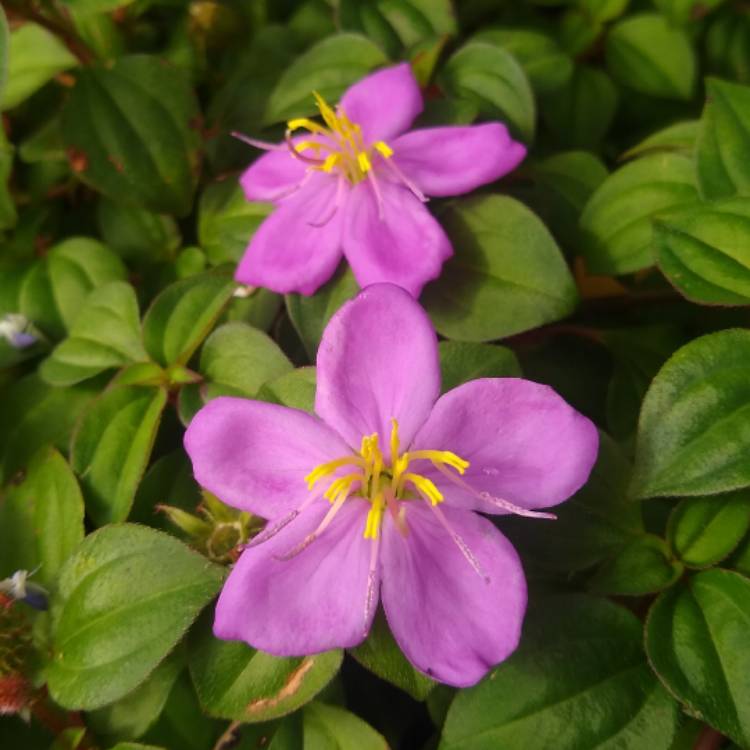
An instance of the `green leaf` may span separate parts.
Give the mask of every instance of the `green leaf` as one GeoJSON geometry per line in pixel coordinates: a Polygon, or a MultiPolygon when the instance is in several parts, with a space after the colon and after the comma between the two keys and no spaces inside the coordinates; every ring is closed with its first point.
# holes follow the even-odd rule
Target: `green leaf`
{"type": "Polygon", "coordinates": [[[134,740],[142,736],[158,718],[164,708],[170,693],[184,665],[184,654],[180,649],[176,649],[156,667],[149,677],[132,692],[115,702],[87,714],[87,723],[97,734],[105,737],[107,741],[134,740]]]}
{"type": "Polygon", "coordinates": [[[364,721],[354,714],[342,708],[315,701],[305,707],[303,714],[304,730],[304,748],[312,750],[349,750],[354,747],[360,750],[382,750],[388,746],[384,738],[364,721]]]}
{"type": "Polygon", "coordinates": [[[171,258],[180,244],[180,232],[173,217],[153,213],[141,208],[103,197],[99,202],[97,212],[97,222],[104,241],[123,258],[130,261],[152,263],[171,258]]]}
{"type": "Polygon", "coordinates": [[[480,114],[486,117],[505,121],[516,135],[526,142],[533,141],[535,126],[535,102],[529,82],[522,68],[513,56],[503,48],[484,42],[469,42],[455,52],[443,66],[439,81],[441,88],[450,96],[471,101],[478,106],[480,114]]]}
{"type": "Polygon", "coordinates": [[[662,539],[652,535],[645,535],[635,539],[610,559],[603,562],[589,582],[589,589],[595,593],[613,596],[642,596],[660,591],[674,584],[683,573],[683,566],[681,562],[671,559],[669,547],[662,539]]]}
{"type": "Polygon", "coordinates": [[[285,296],[286,308],[292,323],[300,338],[310,359],[314,361],[324,329],[335,312],[347,301],[357,294],[359,287],[350,269],[343,265],[332,278],[315,295],[309,296],[290,294],[285,296]]]}
{"type": "Polygon", "coordinates": [[[750,445],[747,415],[750,410],[750,383],[746,376],[746,364],[750,351],[750,332],[743,330],[726,330],[698,338],[677,351],[655,377],[643,402],[637,439],[635,468],[631,492],[637,498],[647,498],[661,496],[694,496],[719,493],[750,486],[750,466],[746,459],[750,445]]]}
{"type": "Polygon", "coordinates": [[[91,67],[81,72],[62,114],[62,133],[73,170],[79,178],[114,200],[132,203],[155,212],[184,215],[190,210],[197,181],[200,140],[196,124],[199,113],[194,95],[182,71],[159,58],[146,55],[119,57],[111,67],[91,67]]]}
{"type": "Polygon", "coordinates": [[[0,107],[2,107],[3,103],[8,75],[8,62],[10,39],[10,33],[5,12],[0,5],[0,107]]]}
{"type": "Polygon", "coordinates": [[[440,364],[442,379],[442,391],[446,392],[468,381],[481,378],[522,377],[521,367],[513,351],[505,347],[471,342],[441,341],[439,345],[440,364]]]}
{"type": "Polygon", "coordinates": [[[86,727],[72,727],[63,730],[56,736],[55,740],[49,750],[78,750],[86,732],[86,727]]]}
{"type": "Polygon", "coordinates": [[[166,390],[136,386],[117,386],[109,389],[92,403],[77,426],[71,445],[71,464],[81,479],[86,501],[87,511],[98,526],[127,519],[139,483],[148,463],[167,397],[166,390]]]}
{"type": "MultiPolygon", "coordinates": [[[[4,132],[0,132],[0,231],[11,229],[18,223],[18,213],[13,196],[11,193],[9,184],[13,169],[14,148],[9,142],[4,132]]],[[[2,37],[2,23],[0,18],[0,45],[2,37]]]]}
{"type": "Polygon", "coordinates": [[[608,172],[602,161],[591,153],[583,151],[559,152],[545,159],[527,162],[523,167],[524,177],[528,177],[533,184],[526,184],[525,180],[509,185],[511,192],[540,216],[552,233],[565,247],[578,251],[581,241],[579,223],[580,214],[591,196],[607,176],[608,172]]]}
{"type": "Polygon", "coordinates": [[[750,86],[743,86],[710,78],[706,81],[707,101],[702,116],[696,147],[696,157],[698,180],[702,196],[710,201],[739,195],[750,195],[750,86]]]}
{"type": "Polygon", "coordinates": [[[209,272],[184,279],[172,284],[157,296],[144,317],[143,330],[145,348],[153,359],[163,365],[186,364],[193,353],[210,332],[230,299],[236,285],[227,274],[219,272],[209,272]]]}
{"type": "Polygon", "coordinates": [[[676,24],[686,25],[691,21],[699,20],[709,12],[725,2],[725,0],[653,0],[656,7],[671,21],[676,24]]]}
{"type": "Polygon", "coordinates": [[[700,126],[700,122],[696,120],[685,120],[666,127],[646,137],[636,145],[627,150],[622,156],[623,160],[639,157],[654,152],[666,151],[671,152],[679,152],[687,156],[692,155],[700,126]]]}
{"type": "Polygon", "coordinates": [[[729,555],[744,537],[750,527],[750,496],[746,490],[717,497],[701,497],[684,500],[675,508],[669,518],[668,537],[671,546],[677,556],[688,566],[698,568],[705,568],[716,564],[729,555]]]}
{"type": "Polygon", "coordinates": [[[133,3],[135,0],[64,0],[64,4],[68,6],[77,14],[85,14],[104,13],[119,8],[123,8],[133,3]]]}
{"type": "Polygon", "coordinates": [[[262,385],[293,370],[292,364],[274,341],[266,334],[244,323],[235,322],[224,325],[214,331],[205,342],[202,349],[199,370],[208,382],[206,389],[206,397],[210,399],[216,395],[239,395],[254,397],[262,385]]]}
{"type": "Polygon", "coordinates": [[[40,450],[30,462],[23,476],[11,485],[7,493],[0,500],[0,578],[7,577],[17,570],[36,571],[33,580],[45,586],[51,586],[63,564],[84,538],[84,512],[83,499],[75,477],[64,458],[52,447],[40,450]]]}
{"type": "Polygon", "coordinates": [[[424,294],[423,302],[439,332],[450,338],[471,341],[490,340],[512,335],[565,317],[573,310],[577,301],[577,293],[573,280],[557,245],[540,220],[523,205],[509,197],[491,195],[456,201],[441,218],[457,254],[445,266],[441,279],[429,286],[424,294]]]}
{"type": "Polygon", "coordinates": [[[211,632],[212,615],[203,618],[190,640],[190,672],[202,707],[209,715],[246,722],[260,722],[288,714],[308,702],[323,689],[338,671],[342,660],[342,652],[338,650],[310,656],[294,658],[279,658],[256,650],[241,642],[229,642],[216,639],[211,632]]]}
{"type": "Polygon", "coordinates": [[[2,110],[11,109],[20,104],[59,73],[76,65],[76,59],[56,36],[46,29],[34,23],[26,23],[11,32],[7,58],[7,75],[2,103],[2,110]]]}
{"type": "Polygon", "coordinates": [[[589,272],[600,274],[625,274],[653,265],[655,261],[652,232],[652,220],[674,209],[690,205],[698,200],[692,160],[679,154],[662,153],[647,156],[625,165],[609,176],[594,193],[582,213],[580,221],[585,241],[581,248],[589,272]]]}
{"type": "Polygon", "coordinates": [[[626,10],[630,0],[577,0],[576,5],[594,19],[600,22],[605,22],[613,20],[623,14],[626,10]]]}
{"type": "Polygon", "coordinates": [[[750,668],[750,656],[745,646],[750,638],[750,580],[739,574],[724,570],[717,569],[696,573],[685,585],[662,594],[652,607],[646,624],[646,648],[653,668],[667,687],[687,708],[688,712],[703,720],[744,747],[750,744],[750,682],[746,679],[750,668]]]}
{"type": "Polygon", "coordinates": [[[587,482],[575,495],[554,509],[557,519],[548,523],[531,522],[527,519],[510,517],[503,519],[503,529],[522,553],[524,560],[528,560],[548,571],[567,574],[572,571],[584,570],[616,554],[633,540],[644,533],[639,506],[627,500],[627,492],[631,468],[620,447],[606,433],[601,433],[597,461],[587,482]]]}
{"type": "Polygon", "coordinates": [[[125,282],[112,282],[93,291],[83,304],[67,339],[60,343],[40,367],[40,375],[48,383],[59,386],[72,385],[108,369],[147,359],[141,338],[138,304],[133,288],[125,282]]]}
{"type": "Polygon", "coordinates": [[[316,371],[314,367],[302,367],[295,370],[267,383],[258,391],[257,398],[266,401],[283,405],[292,408],[300,409],[313,413],[316,384],[316,371]]]}
{"type": "Polygon", "coordinates": [[[0,414],[0,484],[7,482],[18,470],[22,469],[37,451],[45,445],[52,444],[61,450],[66,450],[70,434],[79,415],[102,386],[95,381],[64,389],[51,387],[42,381],[36,373],[15,382],[2,391],[3,407],[0,414]]]}
{"type": "Polygon", "coordinates": [[[280,122],[295,116],[317,114],[312,92],[316,91],[326,100],[333,105],[348,86],[354,83],[374,68],[387,62],[383,52],[367,38],[356,34],[342,33],[323,39],[297,58],[284,72],[271,93],[268,101],[264,119],[265,124],[280,122]]]}
{"type": "Polygon", "coordinates": [[[350,652],[355,659],[378,676],[403,690],[416,700],[423,701],[436,685],[437,683],[417,670],[406,658],[392,636],[383,612],[379,610],[366,640],[350,652]]]}
{"type": "Polygon", "coordinates": [[[718,15],[708,29],[705,39],[705,49],[707,61],[707,68],[713,73],[729,80],[744,84],[750,84],[750,61],[746,52],[750,43],[750,18],[738,8],[730,9],[718,15]]]}
{"type": "Polygon", "coordinates": [[[607,747],[629,750],[668,750],[676,727],[676,706],[651,672],[643,652],[641,623],[628,611],[605,600],[570,595],[553,597],[535,604],[524,625],[524,637],[518,651],[476,686],[459,692],[448,710],[439,750],[494,750],[498,748],[553,747],[559,750],[590,750],[607,747]]]}
{"type": "Polygon", "coordinates": [[[551,36],[536,30],[516,28],[492,28],[481,31],[473,38],[477,41],[491,44],[501,47],[511,54],[522,67],[534,91],[540,95],[557,89],[566,84],[572,76],[574,67],[572,59],[551,36]]]}
{"type": "Polygon", "coordinates": [[[206,253],[209,263],[216,265],[227,262],[236,263],[241,259],[253,235],[263,221],[271,212],[273,208],[271,204],[248,201],[241,186],[233,180],[210,184],[201,195],[198,212],[198,237],[200,245],[206,253]]]}
{"type": "Polygon", "coordinates": [[[670,281],[683,295],[692,301],[705,304],[743,305],[750,304],[750,198],[736,198],[669,214],[655,223],[654,237],[659,266],[670,281]]]}
{"type": "Polygon", "coordinates": [[[165,750],[164,748],[151,745],[145,745],[140,743],[126,742],[121,742],[114,746],[111,750],[165,750]]]}
{"type": "Polygon", "coordinates": [[[140,526],[125,524],[109,526],[89,535],[63,569],[53,607],[53,657],[47,672],[49,690],[54,700],[63,707],[92,710],[111,703],[126,695],[142,683],[171,650],[201,610],[216,593],[225,572],[169,535],[140,526]]]}
{"type": "Polygon", "coordinates": [[[547,95],[541,102],[541,112],[547,126],[561,145],[567,148],[596,148],[611,126],[617,106],[618,97],[616,88],[607,74],[600,69],[582,65],[577,65],[570,80],[563,86],[547,95]]]}
{"type": "Polygon", "coordinates": [[[684,31],[670,26],[663,16],[655,13],[632,16],[615,24],[607,35],[606,50],[607,66],[613,77],[624,85],[647,95],[672,99],[690,100],[695,87],[697,61],[689,37],[684,31]]]}
{"type": "Polygon", "coordinates": [[[456,28],[455,15],[450,0],[376,0],[340,0],[338,7],[339,22],[343,29],[357,31],[371,38],[390,54],[398,56],[402,47],[410,47],[438,36],[455,34],[456,28]]]}

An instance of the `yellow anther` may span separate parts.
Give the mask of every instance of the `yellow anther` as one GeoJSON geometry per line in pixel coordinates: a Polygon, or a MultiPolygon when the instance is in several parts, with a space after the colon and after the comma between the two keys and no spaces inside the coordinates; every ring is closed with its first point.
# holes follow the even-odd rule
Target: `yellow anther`
{"type": "Polygon", "coordinates": [[[394,151],[388,144],[383,141],[378,141],[373,144],[373,147],[385,158],[389,158],[393,155],[394,151]]]}
{"type": "Polygon", "coordinates": [[[392,427],[390,441],[391,455],[391,459],[394,464],[394,468],[400,452],[400,444],[398,432],[398,422],[394,417],[391,421],[392,427]]]}
{"type": "Polygon", "coordinates": [[[315,484],[322,478],[331,474],[341,467],[347,465],[364,465],[362,459],[356,456],[346,456],[320,465],[313,469],[305,478],[309,489],[312,489],[315,484]]]}
{"type": "Polygon", "coordinates": [[[325,172],[330,173],[333,169],[340,161],[341,158],[339,153],[335,152],[328,155],[321,166],[321,170],[325,172]]]}
{"type": "Polygon", "coordinates": [[[433,482],[425,477],[414,473],[408,473],[403,476],[404,482],[410,481],[417,489],[420,493],[427,497],[433,506],[443,501],[443,496],[433,482]]]}
{"type": "Polygon", "coordinates": [[[369,157],[366,152],[362,151],[357,154],[357,160],[360,170],[365,174],[371,170],[372,166],[369,157]]]}
{"type": "Polygon", "coordinates": [[[447,464],[453,468],[461,474],[464,474],[465,470],[469,467],[470,463],[452,452],[448,451],[426,450],[421,450],[408,453],[410,460],[424,459],[429,460],[435,464],[447,464]]]}
{"type": "Polygon", "coordinates": [[[317,154],[321,148],[325,148],[324,144],[319,143],[314,141],[310,141],[306,140],[294,144],[294,150],[299,153],[303,152],[305,150],[309,149],[314,150],[317,154]]]}
{"type": "Polygon", "coordinates": [[[318,92],[314,91],[313,94],[321,114],[327,126],[334,131],[339,131],[340,129],[339,121],[334,110],[328,104],[318,92]]]}
{"type": "Polygon", "coordinates": [[[333,503],[342,496],[347,497],[351,492],[352,487],[357,481],[361,482],[364,478],[361,473],[352,473],[339,478],[333,481],[324,494],[324,497],[333,503]]]}
{"type": "Polygon", "coordinates": [[[287,129],[290,131],[294,131],[301,128],[305,128],[311,132],[323,135],[327,134],[328,131],[323,126],[308,118],[298,118],[287,121],[287,129]]]}

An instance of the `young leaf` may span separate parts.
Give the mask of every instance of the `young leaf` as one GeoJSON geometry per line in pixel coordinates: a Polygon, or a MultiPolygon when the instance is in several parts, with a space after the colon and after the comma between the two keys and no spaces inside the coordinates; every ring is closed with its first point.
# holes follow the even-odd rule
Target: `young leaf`
{"type": "Polygon", "coordinates": [[[53,608],[53,656],[47,674],[50,693],[56,702],[67,708],[92,710],[118,700],[140,685],[170,651],[197,615],[219,588],[224,572],[171,536],[140,526],[126,524],[109,526],[88,536],[62,570],[53,608]]]}
{"type": "Polygon", "coordinates": [[[577,293],[573,280],[557,245],[540,220],[523,205],[509,197],[491,195],[458,201],[441,217],[457,253],[446,265],[440,280],[427,287],[423,298],[424,304],[439,332],[448,337],[468,341],[485,341],[512,335],[567,316],[575,308],[577,293]]]}
{"type": "Polygon", "coordinates": [[[324,747],[333,750],[347,750],[352,747],[361,750],[381,750],[387,746],[385,739],[362,719],[342,708],[315,701],[306,706],[303,713],[304,737],[305,747],[324,747]]]}
{"type": "Polygon", "coordinates": [[[737,573],[717,569],[701,572],[686,581],[685,585],[663,593],[649,611],[646,629],[646,646],[651,664],[664,684],[694,714],[743,746],[750,744],[750,684],[746,678],[750,667],[750,655],[744,645],[750,638],[750,580],[737,573]]]}
{"type": "Polygon", "coordinates": [[[133,288],[125,282],[114,282],[101,287],[90,294],[71,328],[69,337],[59,344],[40,368],[40,375],[48,383],[58,386],[72,385],[108,369],[148,359],[141,338],[138,304],[133,288]]]}
{"type": "Polygon", "coordinates": [[[125,520],[129,513],[139,483],[148,463],[167,397],[165,389],[122,385],[113,387],[103,393],[82,416],[74,434],[71,445],[71,464],[81,478],[88,512],[98,526],[125,520]]]}

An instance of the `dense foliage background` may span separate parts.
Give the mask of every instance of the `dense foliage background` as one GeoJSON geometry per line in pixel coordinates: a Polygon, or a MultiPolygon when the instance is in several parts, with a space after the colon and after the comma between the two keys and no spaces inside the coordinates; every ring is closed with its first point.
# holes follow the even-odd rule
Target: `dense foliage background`
{"type": "Polygon", "coordinates": [[[444,750],[750,747],[750,330],[750,7],[739,0],[281,0],[5,0],[0,35],[3,125],[0,137],[0,521],[0,579],[24,569],[50,593],[51,610],[41,613],[7,595],[0,606],[0,713],[0,747],[9,750],[160,747],[168,750],[423,747],[444,750]],[[410,59],[429,100],[421,125],[503,119],[531,151],[516,173],[474,196],[429,204],[451,236],[457,254],[421,297],[439,332],[445,390],[473,377],[519,375],[551,385],[602,428],[601,456],[589,484],[561,508],[556,523],[507,517],[497,523],[521,551],[532,590],[521,649],[479,685],[461,692],[432,683],[401,657],[381,619],[361,648],[300,659],[278,659],[211,636],[212,601],[240,544],[263,523],[200,494],[181,444],[183,425],[216,394],[240,394],[310,410],[315,378],[312,362],[325,321],[357,288],[345,268],[313,298],[237,291],[232,269],[270,206],[246,202],[236,178],[256,153],[228,135],[233,130],[277,141],[289,116],[314,114],[313,88],[334,102],[344,88],[375,67],[410,59]],[[18,348],[13,332],[21,314],[37,343],[18,348]]]}

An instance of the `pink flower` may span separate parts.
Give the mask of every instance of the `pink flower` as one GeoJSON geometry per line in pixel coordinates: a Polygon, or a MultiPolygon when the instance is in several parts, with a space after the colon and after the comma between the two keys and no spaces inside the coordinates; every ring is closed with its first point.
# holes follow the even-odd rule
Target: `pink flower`
{"type": "Polygon", "coordinates": [[[526,604],[526,584],[519,559],[512,545],[482,513],[550,517],[533,511],[563,502],[586,481],[596,457],[599,438],[593,424],[545,386],[517,378],[474,380],[441,395],[436,335],[423,309],[404,290],[386,283],[367,288],[340,309],[327,326],[317,356],[316,416],[278,405],[230,397],[215,398],[195,416],[184,439],[198,482],[226,503],[269,519],[267,526],[243,552],[224,587],[217,605],[214,632],[219,638],[243,640],[261,650],[284,657],[358,645],[367,635],[380,595],[393,636],[416,668],[448,684],[470,686],[517,648],[526,604]]]}
{"type": "Polygon", "coordinates": [[[438,127],[405,132],[423,108],[422,96],[408,64],[404,63],[370,74],[347,90],[335,110],[315,94],[325,126],[304,118],[289,121],[286,144],[268,144],[239,136],[249,144],[271,151],[253,163],[240,180],[248,200],[273,202],[278,206],[255,233],[235,273],[239,282],[280,292],[314,293],[333,273],[344,254],[351,266],[361,287],[380,282],[393,282],[417,297],[426,282],[439,276],[443,262],[453,254],[450,242],[441,227],[424,205],[428,196],[449,196],[462,194],[496,180],[516,167],[525,155],[525,147],[511,139],[505,126],[499,123],[462,127],[438,127]],[[309,135],[292,137],[292,132],[308,129],[309,135]]]}

